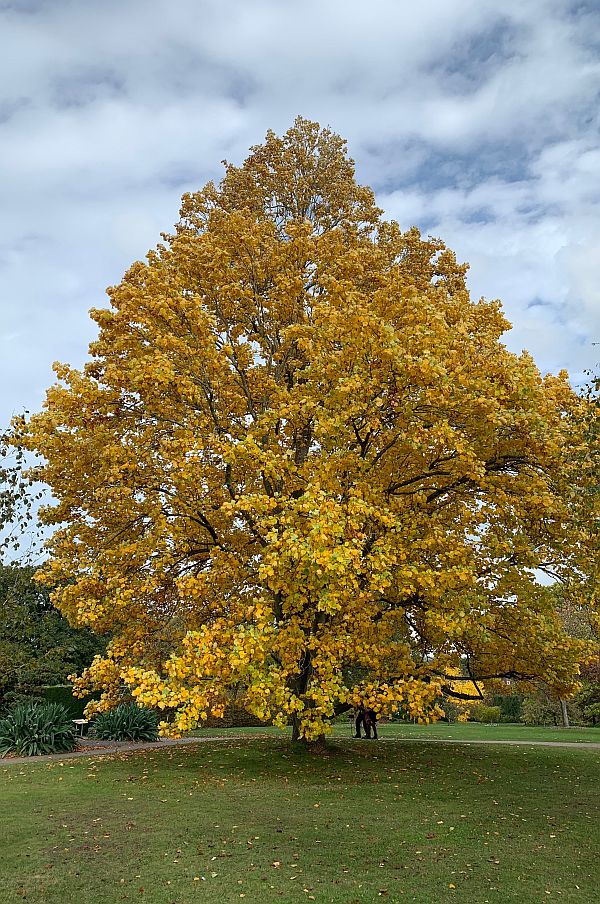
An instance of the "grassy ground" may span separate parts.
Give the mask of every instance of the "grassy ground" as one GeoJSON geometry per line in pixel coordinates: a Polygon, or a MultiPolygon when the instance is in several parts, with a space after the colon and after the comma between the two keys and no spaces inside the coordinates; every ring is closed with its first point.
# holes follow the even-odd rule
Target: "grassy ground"
{"type": "MultiPolygon", "coordinates": [[[[379,732],[382,738],[438,738],[459,740],[517,740],[522,742],[535,741],[600,742],[600,728],[582,727],[574,727],[569,729],[515,724],[497,724],[489,725],[477,723],[457,723],[451,724],[440,722],[426,726],[407,723],[391,723],[382,725],[379,732]]],[[[341,733],[349,735],[349,726],[336,725],[336,735],[341,733]]]]}
{"type": "Polygon", "coordinates": [[[598,900],[600,786],[598,782],[600,751],[568,748],[478,747],[392,742],[381,745],[338,740],[326,758],[316,758],[276,738],[253,738],[89,760],[0,766],[0,830],[4,840],[0,853],[3,904],[26,901],[36,904],[144,902],[148,904],[218,904],[318,901],[339,904],[364,904],[381,899],[427,903],[453,901],[472,904],[555,901],[594,902],[598,900]]]}
{"type": "MultiPolygon", "coordinates": [[[[450,739],[458,741],[495,740],[542,741],[593,742],[600,743],[600,727],[574,727],[569,729],[515,724],[501,724],[457,723],[451,724],[439,722],[428,726],[406,723],[383,723],[379,728],[380,737],[384,739],[450,739]]],[[[283,738],[284,734],[280,729],[267,728],[222,729],[204,729],[193,733],[199,736],[251,736],[262,735],[283,738]]],[[[337,739],[351,736],[349,722],[335,724],[334,735],[337,739]]]]}

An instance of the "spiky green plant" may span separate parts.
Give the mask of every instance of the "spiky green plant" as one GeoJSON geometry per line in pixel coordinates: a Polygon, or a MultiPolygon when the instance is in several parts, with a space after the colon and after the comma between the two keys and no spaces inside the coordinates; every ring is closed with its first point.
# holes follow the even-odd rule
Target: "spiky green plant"
{"type": "Polygon", "coordinates": [[[66,709],[58,703],[28,703],[18,705],[6,716],[0,720],[0,756],[11,754],[22,756],[34,756],[72,751],[76,745],[75,727],[66,709]]]}
{"type": "Polygon", "coordinates": [[[139,707],[134,703],[121,704],[112,710],[100,714],[96,717],[93,728],[93,732],[96,738],[104,740],[128,741],[155,741],[158,737],[158,716],[153,710],[143,707],[139,707]]]}

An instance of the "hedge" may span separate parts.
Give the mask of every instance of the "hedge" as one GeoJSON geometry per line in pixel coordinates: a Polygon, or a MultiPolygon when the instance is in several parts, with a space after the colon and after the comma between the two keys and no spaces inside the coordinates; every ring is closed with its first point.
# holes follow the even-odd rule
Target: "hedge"
{"type": "Polygon", "coordinates": [[[83,718],[84,709],[87,704],[92,698],[91,696],[81,699],[73,696],[71,685],[55,685],[51,686],[45,686],[39,689],[38,695],[48,702],[53,702],[61,704],[67,711],[72,719],[78,719],[83,718]]]}

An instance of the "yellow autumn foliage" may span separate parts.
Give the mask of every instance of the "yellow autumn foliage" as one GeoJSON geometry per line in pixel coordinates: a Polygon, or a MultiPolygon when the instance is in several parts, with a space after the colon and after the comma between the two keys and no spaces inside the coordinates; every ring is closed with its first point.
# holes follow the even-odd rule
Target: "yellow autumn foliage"
{"type": "Polygon", "coordinates": [[[343,139],[300,118],[282,139],[271,133],[240,168],[228,164],[222,183],[184,197],[177,229],[109,291],[110,307],[91,312],[100,332],[82,372],[59,364],[43,410],[17,427],[18,441],[41,456],[38,477],[50,485],[55,502],[42,515],[55,529],[42,575],[57,589],[54,601],[71,622],[111,635],[107,653],[78,678],[79,691],[101,688],[108,706],[124,683],[139,702],[164,710],[163,732],[183,732],[220,713],[233,692],[253,714],[311,739],[327,731],[333,714],[358,701],[389,713],[401,705],[416,719],[436,718],[439,690],[465,656],[478,678],[537,676],[565,693],[574,686],[587,646],[565,634],[550,596],[536,580],[536,569],[551,570],[575,596],[588,569],[586,526],[572,516],[571,499],[586,479],[587,450],[581,424],[585,402],[572,392],[566,374],[542,377],[529,354],[512,355],[501,341],[508,324],[497,301],[470,300],[463,266],[443,243],[384,220],[369,189],[357,185],[343,139]]]}
{"type": "Polygon", "coordinates": [[[450,698],[454,697],[458,700],[462,699],[467,700],[470,698],[474,701],[481,699],[485,696],[485,686],[483,681],[476,681],[471,678],[463,676],[458,668],[450,668],[447,672],[447,678],[443,690],[450,698]]]}

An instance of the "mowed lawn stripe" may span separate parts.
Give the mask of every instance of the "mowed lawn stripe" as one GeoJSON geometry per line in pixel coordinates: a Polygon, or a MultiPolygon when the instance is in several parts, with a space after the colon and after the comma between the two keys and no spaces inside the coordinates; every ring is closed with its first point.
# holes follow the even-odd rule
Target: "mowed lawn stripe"
{"type": "Polygon", "coordinates": [[[498,748],[419,744],[335,744],[324,759],[291,748],[282,740],[253,738],[97,760],[3,767],[1,799],[3,902],[100,902],[141,901],[163,904],[313,900],[349,904],[382,898],[420,902],[454,900],[479,902],[562,900],[597,901],[600,797],[600,752],[565,748],[498,748]]]}

